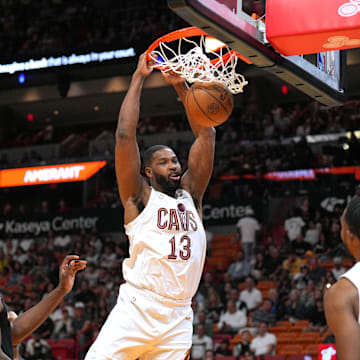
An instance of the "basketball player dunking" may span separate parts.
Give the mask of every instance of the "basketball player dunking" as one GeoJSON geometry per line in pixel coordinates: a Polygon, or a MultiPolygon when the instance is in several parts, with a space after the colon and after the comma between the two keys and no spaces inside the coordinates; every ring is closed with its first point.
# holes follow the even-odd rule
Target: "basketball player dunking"
{"type": "Polygon", "coordinates": [[[328,324],[335,336],[336,342],[337,360],[351,360],[360,359],[360,318],[359,309],[360,287],[360,196],[354,196],[347,206],[341,218],[341,237],[343,242],[351,254],[355,258],[356,264],[339,278],[341,279],[325,292],[324,303],[325,301],[325,311],[328,324]]]}
{"type": "MultiPolygon", "coordinates": [[[[192,318],[191,299],[196,293],[204,265],[206,246],[205,234],[201,218],[201,208],[202,198],[212,173],[215,143],[215,132],[213,128],[201,127],[188,119],[196,138],[189,152],[187,171],[182,175],[181,165],[174,151],[167,146],[157,145],[150,148],[145,152],[143,160],[144,170],[150,185],[140,174],[140,159],[138,146],[136,140],[136,130],[139,118],[140,98],[143,82],[153,69],[143,54],[133,75],[129,89],[121,107],[116,134],[116,172],[120,196],[125,209],[125,229],[130,241],[130,257],[123,262],[123,273],[126,283],[121,285],[117,302],[87,355],[86,360],[130,359],[182,360],[189,358],[192,334],[192,318]]],[[[183,79],[172,75],[164,75],[165,80],[173,86],[183,101],[187,90],[183,79]]]]}

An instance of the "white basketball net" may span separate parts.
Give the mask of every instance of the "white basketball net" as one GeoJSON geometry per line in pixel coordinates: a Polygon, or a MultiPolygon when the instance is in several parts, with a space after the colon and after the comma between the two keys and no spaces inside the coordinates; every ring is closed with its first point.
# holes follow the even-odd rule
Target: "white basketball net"
{"type": "Polygon", "coordinates": [[[225,44],[220,48],[218,52],[210,51],[206,51],[205,36],[201,34],[200,44],[197,43],[184,37],[179,39],[178,50],[178,54],[164,42],[160,42],[157,49],[152,52],[149,56],[155,61],[157,61],[157,68],[163,72],[173,72],[182,76],[188,83],[203,82],[220,83],[228,88],[233,94],[237,94],[243,92],[243,87],[248,83],[242,74],[238,74],[235,70],[239,56],[225,44]],[[182,54],[181,49],[182,40],[195,46],[186,53],[182,54]],[[214,55],[213,61],[205,53],[214,55]],[[223,55],[229,55],[224,62],[223,55]],[[159,56],[162,60],[159,64],[159,56]]]}

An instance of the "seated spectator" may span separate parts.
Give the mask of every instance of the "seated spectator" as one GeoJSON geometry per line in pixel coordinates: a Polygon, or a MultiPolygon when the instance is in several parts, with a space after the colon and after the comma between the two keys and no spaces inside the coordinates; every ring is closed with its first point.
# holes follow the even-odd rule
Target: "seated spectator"
{"type": "Polygon", "coordinates": [[[284,317],[286,320],[293,321],[293,322],[305,318],[305,312],[299,299],[299,291],[296,289],[292,289],[289,294],[289,297],[285,304],[285,312],[284,317]]]}
{"type": "Polygon", "coordinates": [[[310,259],[310,265],[309,263],[310,268],[309,277],[315,284],[319,284],[325,276],[326,272],[326,269],[323,267],[319,265],[319,262],[317,258],[312,258],[314,259],[310,259]]]}
{"type": "Polygon", "coordinates": [[[331,271],[331,272],[334,276],[336,280],[338,280],[340,276],[346,272],[346,270],[342,265],[342,258],[340,257],[335,257],[333,261],[334,263],[334,267],[331,271]]]}
{"type": "Polygon", "coordinates": [[[302,263],[302,261],[296,254],[293,250],[290,250],[290,252],[288,255],[287,259],[284,260],[282,266],[283,269],[289,271],[290,278],[291,276],[292,278],[295,274],[300,272],[300,268],[302,263]]]}
{"type": "Polygon", "coordinates": [[[35,332],[29,340],[27,341],[26,346],[26,359],[31,360],[55,360],[54,356],[52,354],[52,350],[50,345],[35,332]]]}
{"type": "Polygon", "coordinates": [[[8,281],[7,286],[9,286],[19,284],[22,282],[23,277],[22,268],[19,262],[15,261],[12,264],[11,272],[8,281]]]}
{"type": "Polygon", "coordinates": [[[213,351],[211,350],[207,350],[205,354],[205,358],[203,359],[208,360],[215,360],[215,355],[213,351]]]}
{"type": "Polygon", "coordinates": [[[200,283],[198,292],[203,296],[206,298],[209,294],[209,290],[210,288],[214,288],[214,283],[215,283],[213,274],[209,271],[205,271],[203,275],[200,283]]]}
{"type": "Polygon", "coordinates": [[[88,263],[87,267],[87,271],[83,273],[83,278],[87,280],[90,287],[94,288],[94,287],[96,284],[99,277],[99,271],[97,267],[96,267],[94,263],[88,263]]]}
{"type": "Polygon", "coordinates": [[[203,360],[205,356],[205,354],[208,350],[212,350],[213,344],[213,342],[211,338],[205,334],[205,329],[203,325],[198,325],[197,330],[195,335],[193,335],[192,340],[191,359],[196,360],[203,360]]]}
{"type": "Polygon", "coordinates": [[[192,300],[191,305],[193,312],[193,326],[197,326],[197,325],[199,322],[199,315],[200,311],[203,311],[203,308],[199,303],[196,298],[197,297],[193,297],[192,300]]]}
{"type": "Polygon", "coordinates": [[[264,277],[263,276],[265,268],[264,256],[262,252],[258,252],[255,257],[255,262],[251,267],[251,269],[250,273],[255,279],[260,280],[264,277]]]}
{"type": "Polygon", "coordinates": [[[305,288],[301,290],[299,297],[299,301],[300,305],[305,313],[306,315],[315,304],[315,287],[314,283],[310,278],[307,282],[307,283],[305,288]]]}
{"type": "Polygon", "coordinates": [[[245,312],[243,313],[247,313],[247,308],[246,304],[242,301],[241,301],[239,296],[240,294],[238,288],[231,288],[229,294],[229,296],[227,300],[229,301],[229,300],[234,302],[236,306],[236,309],[243,311],[245,312]]]}
{"type": "Polygon", "coordinates": [[[79,352],[79,356],[82,360],[87,352],[87,351],[93,338],[93,330],[94,330],[92,322],[87,317],[85,314],[85,304],[81,302],[76,302],[74,308],[74,318],[71,319],[70,334],[68,334],[72,337],[78,337],[79,347],[80,348],[79,352]]]}
{"type": "Polygon", "coordinates": [[[71,329],[71,319],[72,319],[69,315],[69,313],[66,307],[64,307],[60,310],[62,310],[62,318],[58,319],[55,325],[53,332],[51,336],[52,337],[56,340],[69,337],[69,336],[71,329]]]}
{"type": "MultiPolygon", "coordinates": [[[[49,316],[54,323],[56,324],[57,321],[63,318],[63,309],[66,308],[68,313],[69,313],[70,317],[73,317],[74,315],[74,308],[70,304],[69,298],[65,298],[63,302],[57,307],[53,313],[49,316]]],[[[52,285],[49,285],[49,289],[45,289],[48,290],[50,292],[52,289],[52,285]]]]}
{"type": "Polygon", "coordinates": [[[308,264],[304,263],[303,263],[300,268],[300,272],[296,274],[293,277],[294,282],[295,280],[296,287],[299,291],[300,290],[304,289],[307,285],[309,278],[308,273],[309,275],[309,268],[308,264]]]}
{"type": "Polygon", "coordinates": [[[272,326],[275,324],[276,320],[276,315],[272,311],[273,304],[271,300],[269,299],[265,299],[262,306],[258,309],[254,311],[249,322],[249,325],[253,327],[258,327],[261,323],[265,323],[268,326],[272,326]]]}
{"type": "Polygon", "coordinates": [[[318,298],[317,300],[316,298],[315,306],[309,311],[309,315],[308,317],[311,322],[311,323],[316,329],[313,330],[318,331],[319,331],[324,327],[327,325],[326,321],[324,309],[324,304],[322,298],[318,298]]]}
{"type": "Polygon", "coordinates": [[[99,260],[99,266],[103,267],[104,268],[113,268],[115,264],[116,267],[116,255],[112,249],[110,245],[105,245],[102,253],[99,260]]]}
{"type": "Polygon", "coordinates": [[[99,259],[100,257],[99,252],[97,252],[95,247],[90,245],[91,246],[88,246],[86,254],[87,261],[89,261],[89,263],[93,263],[96,267],[98,265],[99,259]]]}
{"type": "Polygon", "coordinates": [[[89,287],[89,284],[87,280],[83,278],[81,281],[80,285],[76,290],[74,295],[73,296],[75,301],[78,302],[83,302],[96,300],[96,295],[93,290],[89,287]]]}
{"type": "Polygon", "coordinates": [[[310,264],[311,260],[312,259],[316,257],[315,253],[311,250],[307,250],[304,255],[303,258],[303,264],[307,264],[308,265],[310,264]]]}
{"type": "Polygon", "coordinates": [[[222,304],[219,296],[215,290],[211,290],[213,291],[209,291],[209,294],[206,303],[206,307],[208,315],[208,317],[211,321],[216,322],[219,320],[220,314],[223,310],[223,304],[222,304]]]}
{"type": "Polygon", "coordinates": [[[261,323],[259,326],[257,335],[254,338],[251,342],[250,347],[250,348],[255,354],[255,356],[266,355],[275,355],[277,341],[275,335],[268,332],[267,331],[267,327],[266,323],[261,323]]]}
{"type": "Polygon", "coordinates": [[[246,304],[248,311],[252,311],[262,304],[262,296],[261,291],[260,291],[255,287],[255,283],[253,278],[248,276],[245,282],[245,288],[240,294],[240,301],[242,301],[246,304]]]}
{"type": "Polygon", "coordinates": [[[17,239],[13,239],[10,237],[9,237],[5,240],[5,244],[3,244],[3,250],[5,255],[8,259],[14,256],[15,255],[18,244],[18,240],[17,239]]]}
{"type": "Polygon", "coordinates": [[[220,343],[216,348],[214,352],[215,356],[218,357],[228,356],[232,356],[232,351],[230,348],[230,344],[229,339],[225,338],[223,339],[222,339],[220,343]]]}
{"type": "Polygon", "coordinates": [[[198,315],[197,325],[193,324],[194,332],[194,333],[198,332],[196,330],[199,325],[205,326],[204,327],[206,335],[210,336],[212,339],[213,335],[213,330],[212,323],[211,321],[207,319],[207,316],[205,311],[200,311],[198,315]]]}
{"type": "Polygon", "coordinates": [[[282,263],[280,253],[278,248],[272,245],[270,245],[268,249],[268,252],[264,259],[264,271],[265,273],[270,275],[275,273],[282,263]]]}
{"type": "Polygon", "coordinates": [[[217,326],[220,331],[224,333],[236,334],[241,328],[245,327],[247,323],[247,319],[245,311],[237,310],[234,301],[228,301],[227,306],[227,311],[220,316],[219,322],[217,326]]]}
{"type": "Polygon", "coordinates": [[[300,232],[296,238],[291,244],[292,250],[295,252],[296,256],[300,257],[300,258],[304,256],[305,252],[312,249],[312,247],[309,243],[305,242],[302,234],[300,232]]]}
{"type": "Polygon", "coordinates": [[[40,338],[45,339],[50,338],[53,332],[54,328],[54,322],[48,317],[43,323],[36,331],[40,338]]]}
{"type": "Polygon", "coordinates": [[[255,360],[257,359],[254,352],[250,351],[246,351],[243,356],[244,357],[239,358],[242,360],[255,360]]]}
{"type": "Polygon", "coordinates": [[[237,254],[236,259],[233,263],[231,263],[229,267],[227,272],[230,274],[235,283],[238,283],[244,280],[249,274],[250,270],[250,266],[247,258],[244,257],[244,253],[241,249],[237,254]]]}
{"type": "Polygon", "coordinates": [[[243,330],[241,333],[241,341],[234,346],[233,351],[233,356],[238,357],[243,355],[250,350],[250,344],[251,334],[249,330],[243,330]]]}
{"type": "Polygon", "coordinates": [[[321,229],[321,224],[319,223],[315,223],[315,221],[311,220],[310,219],[308,226],[308,228],[305,233],[304,241],[309,244],[313,247],[319,242],[319,240],[321,229]]]}
{"type": "Polygon", "coordinates": [[[302,233],[302,228],[306,225],[302,217],[301,216],[301,211],[299,208],[295,208],[291,216],[285,220],[284,226],[287,234],[287,236],[290,241],[294,241],[297,237],[298,235],[302,233]]]}
{"type": "Polygon", "coordinates": [[[267,297],[271,300],[273,305],[271,311],[271,312],[275,314],[276,320],[280,320],[283,316],[285,311],[285,305],[283,300],[279,296],[278,290],[275,288],[270,288],[267,293],[267,297]]]}

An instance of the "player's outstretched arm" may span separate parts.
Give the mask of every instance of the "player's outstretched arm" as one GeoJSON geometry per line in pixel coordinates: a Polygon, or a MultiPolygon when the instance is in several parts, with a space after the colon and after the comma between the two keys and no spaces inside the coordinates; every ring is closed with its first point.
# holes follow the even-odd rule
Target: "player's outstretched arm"
{"type": "Polygon", "coordinates": [[[76,274],[79,271],[85,269],[87,261],[79,260],[79,256],[75,255],[69,255],[65,257],[59,269],[59,282],[58,286],[36,305],[28,310],[13,321],[12,334],[12,340],[14,346],[18,344],[26,337],[36,330],[47,318],[54,310],[62,300],[66,294],[67,294],[72,290],[76,274]]]}
{"type": "Polygon", "coordinates": [[[325,292],[324,299],[325,311],[327,322],[336,339],[337,356],[338,360],[347,360],[360,359],[360,329],[357,320],[359,311],[356,305],[359,303],[357,289],[346,279],[342,279],[325,292]]]}
{"type": "MultiPolygon", "coordinates": [[[[207,187],[211,177],[213,166],[215,147],[215,129],[211,127],[204,127],[199,125],[187,114],[188,120],[196,139],[190,150],[188,160],[188,169],[183,176],[181,182],[182,187],[186,190],[189,191],[196,203],[197,208],[201,211],[201,204],[203,195],[207,187]]],[[[172,84],[183,103],[185,99],[188,90],[183,78],[180,77],[172,73],[166,73],[162,75],[168,83],[172,84]]]]}
{"type": "Polygon", "coordinates": [[[136,130],[138,123],[140,111],[140,99],[144,80],[153,70],[152,64],[148,63],[145,53],[140,56],[137,68],[132,77],[128,91],[124,99],[120,110],[116,132],[115,162],[117,179],[121,201],[124,207],[129,198],[140,193],[142,186],[147,185],[140,174],[140,155],[138,146],[136,140],[136,130]]]}

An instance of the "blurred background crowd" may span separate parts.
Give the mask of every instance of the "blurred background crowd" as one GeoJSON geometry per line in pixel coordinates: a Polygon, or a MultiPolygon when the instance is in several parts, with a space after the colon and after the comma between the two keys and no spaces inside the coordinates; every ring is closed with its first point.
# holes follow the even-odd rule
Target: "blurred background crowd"
{"type": "MultiPolygon", "coordinates": [[[[350,196],[360,193],[358,171],[346,172],[345,168],[360,166],[360,99],[351,99],[341,107],[325,108],[313,101],[266,104],[258,96],[252,96],[234,111],[230,119],[217,129],[216,155],[213,176],[204,200],[204,208],[208,247],[206,264],[198,293],[193,299],[194,331],[191,360],[209,360],[226,356],[246,360],[278,354],[278,360],[297,354],[317,359],[317,344],[335,342],[326,324],[322,299],[324,293],[353,263],[340,239],[340,217],[350,196]],[[266,175],[273,172],[341,168],[337,174],[322,173],[310,180],[295,177],[292,181],[269,180],[266,175]]],[[[19,123],[9,133],[0,125],[0,169],[94,160],[106,160],[107,164],[96,176],[85,183],[52,184],[17,188],[0,188],[0,289],[10,309],[20,314],[38,302],[57,285],[58,265],[67,253],[76,253],[88,261],[87,269],[78,275],[74,289],[44,324],[20,346],[20,359],[82,359],[116,301],[118,288],[123,281],[121,268],[122,262],[128,255],[128,241],[122,229],[122,210],[114,174],[114,144],[115,114],[112,122],[60,124],[54,116],[19,123]],[[85,228],[35,231],[32,227],[25,228],[26,221],[56,216],[95,214],[102,211],[112,211],[111,216],[119,225],[117,230],[95,225],[85,228]]],[[[62,0],[0,0],[0,62],[5,63],[26,59],[102,50],[131,46],[139,53],[158,37],[185,24],[162,3],[105,0],[95,3],[80,1],[70,4],[62,0]]],[[[193,140],[184,113],[175,112],[170,114],[148,114],[140,119],[138,137],[141,152],[159,138],[176,151],[185,169],[189,147],[193,140]]],[[[251,10],[256,1],[248,1],[245,5],[251,10]]]]}

